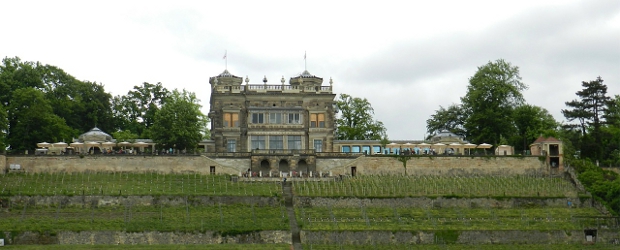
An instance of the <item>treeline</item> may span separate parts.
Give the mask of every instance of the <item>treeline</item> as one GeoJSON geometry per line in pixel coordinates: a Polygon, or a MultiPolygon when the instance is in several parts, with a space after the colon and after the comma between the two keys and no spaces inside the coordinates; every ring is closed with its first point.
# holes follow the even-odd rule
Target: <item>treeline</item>
{"type": "Polygon", "coordinates": [[[161,147],[192,150],[197,147],[199,141],[208,136],[207,117],[200,111],[201,105],[194,93],[175,89],[171,91],[163,87],[161,83],[154,84],[146,83],[136,86],[125,95],[114,97],[106,91],[102,83],[78,80],[58,67],[37,62],[22,61],[19,57],[3,59],[0,67],[0,151],[7,150],[13,154],[35,149],[38,142],[70,142],[81,134],[95,127],[110,133],[118,140],[132,140],[138,138],[151,138],[161,147]]]}
{"type": "Polygon", "coordinates": [[[431,135],[445,129],[462,136],[474,143],[490,143],[494,145],[507,144],[515,147],[516,154],[526,154],[530,144],[539,136],[552,136],[564,141],[564,156],[568,158],[589,159],[594,162],[598,162],[600,166],[620,166],[620,95],[608,96],[607,87],[600,76],[592,81],[582,82],[583,89],[577,92],[575,100],[566,100],[565,104],[568,108],[561,110],[569,123],[558,123],[545,108],[528,104],[521,93],[529,87],[522,81],[518,67],[500,59],[478,67],[477,71],[469,80],[467,91],[459,104],[452,104],[446,108],[440,107],[427,121],[427,130],[431,135]]]}

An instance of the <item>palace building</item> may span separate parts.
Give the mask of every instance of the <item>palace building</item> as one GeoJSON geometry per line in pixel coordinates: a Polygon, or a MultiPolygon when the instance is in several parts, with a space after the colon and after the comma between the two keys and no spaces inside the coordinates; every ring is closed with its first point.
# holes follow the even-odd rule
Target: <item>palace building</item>
{"type": "Polygon", "coordinates": [[[252,167],[263,171],[296,169],[310,171],[314,169],[317,152],[332,152],[334,147],[335,117],[335,95],[332,91],[333,82],[330,78],[329,86],[323,86],[323,78],[310,74],[307,70],[300,74],[287,80],[283,76],[277,84],[271,84],[266,77],[262,79],[262,83],[253,84],[248,77],[244,78],[231,74],[227,69],[220,74],[210,78],[211,93],[209,118],[211,122],[211,141],[206,146],[206,152],[223,153],[250,152],[252,156],[252,167]]]}

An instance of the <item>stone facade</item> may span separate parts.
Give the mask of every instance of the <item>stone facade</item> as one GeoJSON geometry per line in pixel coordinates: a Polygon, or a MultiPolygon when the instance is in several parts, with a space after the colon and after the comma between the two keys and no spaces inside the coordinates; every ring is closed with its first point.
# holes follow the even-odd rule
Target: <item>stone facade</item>
{"type": "Polygon", "coordinates": [[[249,152],[255,150],[276,150],[282,152],[289,150],[314,150],[318,152],[331,152],[333,145],[335,124],[334,97],[331,86],[322,86],[323,79],[313,75],[306,71],[295,77],[290,78],[288,84],[283,77],[280,84],[267,84],[267,78],[263,79],[263,84],[251,84],[246,76],[244,85],[241,77],[235,76],[226,70],[219,75],[210,78],[209,82],[211,86],[210,111],[212,145],[206,145],[207,152],[249,152]]]}

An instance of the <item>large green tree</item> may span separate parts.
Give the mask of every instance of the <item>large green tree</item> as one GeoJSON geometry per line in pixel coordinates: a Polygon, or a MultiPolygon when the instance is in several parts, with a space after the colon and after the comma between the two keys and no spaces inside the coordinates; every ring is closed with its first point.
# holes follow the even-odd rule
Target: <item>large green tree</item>
{"type": "Polygon", "coordinates": [[[12,94],[12,99],[9,108],[10,119],[15,122],[11,126],[7,139],[11,150],[15,150],[19,151],[26,150],[33,150],[38,142],[46,141],[50,142],[65,141],[69,142],[75,131],[68,126],[63,119],[53,113],[52,107],[49,101],[44,97],[44,93],[40,90],[33,88],[22,88],[15,90],[12,94]]]}
{"type": "Polygon", "coordinates": [[[104,90],[104,86],[95,82],[81,81],[68,74],[61,69],[55,66],[45,65],[42,70],[43,72],[43,80],[46,86],[46,98],[50,100],[55,114],[65,119],[67,124],[81,133],[87,131],[96,126],[105,131],[113,131],[112,109],[111,102],[112,96],[104,90]]]}
{"type": "Polygon", "coordinates": [[[620,95],[616,95],[608,101],[606,111],[605,109],[604,119],[606,120],[606,124],[610,126],[614,126],[620,128],[620,95]]]}
{"type": "Polygon", "coordinates": [[[52,138],[68,140],[96,126],[105,130],[112,129],[112,111],[110,101],[111,95],[105,92],[103,85],[86,81],[80,81],[56,66],[44,65],[38,62],[26,62],[17,57],[13,58],[4,58],[0,67],[0,103],[4,104],[8,124],[3,132],[7,135],[11,149],[32,149],[36,144],[26,145],[18,141],[16,135],[32,134],[32,127],[36,126],[42,133],[43,137],[32,141],[50,140],[50,137],[45,135],[46,131],[58,130],[58,134],[52,138]],[[39,111],[46,114],[39,114],[39,118],[33,119],[25,114],[43,104],[39,111]],[[31,106],[18,106],[21,105],[30,105],[23,98],[30,94],[36,103],[31,106]],[[40,124],[31,124],[27,121],[47,121],[40,124]],[[47,110],[47,105],[51,106],[51,111],[47,110]],[[43,99],[39,98],[39,94],[43,94],[43,99]],[[20,103],[14,104],[17,100],[20,103]]]}
{"type": "Polygon", "coordinates": [[[583,137],[581,141],[581,151],[583,156],[595,159],[601,159],[604,146],[602,143],[602,133],[601,129],[605,122],[603,117],[606,112],[606,108],[610,101],[610,97],[607,96],[607,87],[600,76],[596,80],[587,82],[583,80],[582,85],[583,89],[575,93],[579,99],[572,100],[564,103],[570,108],[562,110],[563,115],[571,122],[576,120],[579,123],[574,125],[581,128],[581,132],[583,137]]]}
{"type": "Polygon", "coordinates": [[[514,108],[512,117],[517,133],[512,136],[510,141],[517,151],[518,152],[529,149],[529,144],[535,140],[539,135],[550,136],[556,136],[555,132],[559,125],[550,113],[544,108],[532,105],[526,104],[514,108]]]}
{"type": "Polygon", "coordinates": [[[443,130],[447,130],[455,134],[462,136],[466,136],[466,131],[464,127],[464,123],[466,116],[465,112],[461,105],[455,104],[451,104],[447,109],[441,106],[439,108],[426,122],[427,124],[427,132],[431,135],[435,134],[443,130]]]}
{"type": "Polygon", "coordinates": [[[488,142],[496,144],[500,142],[500,137],[508,138],[514,131],[514,127],[510,119],[505,118],[511,116],[514,109],[525,102],[522,93],[528,87],[521,80],[519,73],[519,68],[510,64],[502,59],[499,59],[494,62],[490,62],[478,68],[477,72],[469,79],[469,83],[466,95],[461,100],[464,111],[467,115],[464,123],[464,127],[467,132],[467,138],[476,143],[481,143],[488,142]]]}
{"type": "Polygon", "coordinates": [[[153,125],[151,130],[152,138],[157,144],[159,148],[173,148],[183,150],[193,151],[197,148],[198,144],[206,135],[206,131],[208,119],[200,110],[201,106],[194,93],[184,90],[181,92],[175,89],[165,101],[162,107],[155,113],[154,118],[153,125]]]}
{"type": "Polygon", "coordinates": [[[161,83],[153,84],[145,82],[142,85],[136,86],[124,96],[115,96],[112,102],[114,109],[114,119],[117,131],[128,130],[135,134],[139,135],[143,138],[150,138],[150,128],[154,125],[155,115],[165,102],[170,93],[161,83]]]}
{"type": "Polygon", "coordinates": [[[345,94],[341,94],[339,98],[336,102],[338,111],[340,112],[339,118],[336,119],[337,138],[340,140],[380,140],[386,136],[386,129],[382,122],[374,119],[374,110],[369,101],[365,98],[352,97],[352,96],[345,94]]]}
{"type": "Polygon", "coordinates": [[[40,69],[43,66],[39,63],[29,62],[24,62],[18,57],[11,58],[5,57],[0,66],[0,101],[7,106],[9,105],[12,98],[12,95],[15,90],[23,88],[31,88],[44,89],[44,84],[42,78],[42,73],[40,69]]]}

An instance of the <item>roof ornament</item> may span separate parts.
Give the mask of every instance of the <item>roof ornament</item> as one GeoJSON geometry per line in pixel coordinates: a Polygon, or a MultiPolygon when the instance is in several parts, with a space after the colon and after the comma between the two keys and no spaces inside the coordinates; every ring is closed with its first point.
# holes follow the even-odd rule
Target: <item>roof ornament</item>
{"type": "Polygon", "coordinates": [[[333,80],[330,76],[330,82],[329,80],[330,86],[331,87],[333,87],[333,80]]]}
{"type": "Polygon", "coordinates": [[[213,81],[214,85],[217,85],[218,83],[218,77],[217,76],[213,78],[215,79],[213,81]]]}
{"type": "Polygon", "coordinates": [[[283,76],[282,75],[281,82],[282,86],[284,86],[285,80],[283,76]]]}
{"type": "Polygon", "coordinates": [[[248,76],[246,74],[246,80],[245,78],[246,85],[248,85],[250,80],[248,76]]]}
{"type": "Polygon", "coordinates": [[[268,81],[266,77],[266,74],[263,79],[263,82],[266,89],[267,81],[268,81]]]}

